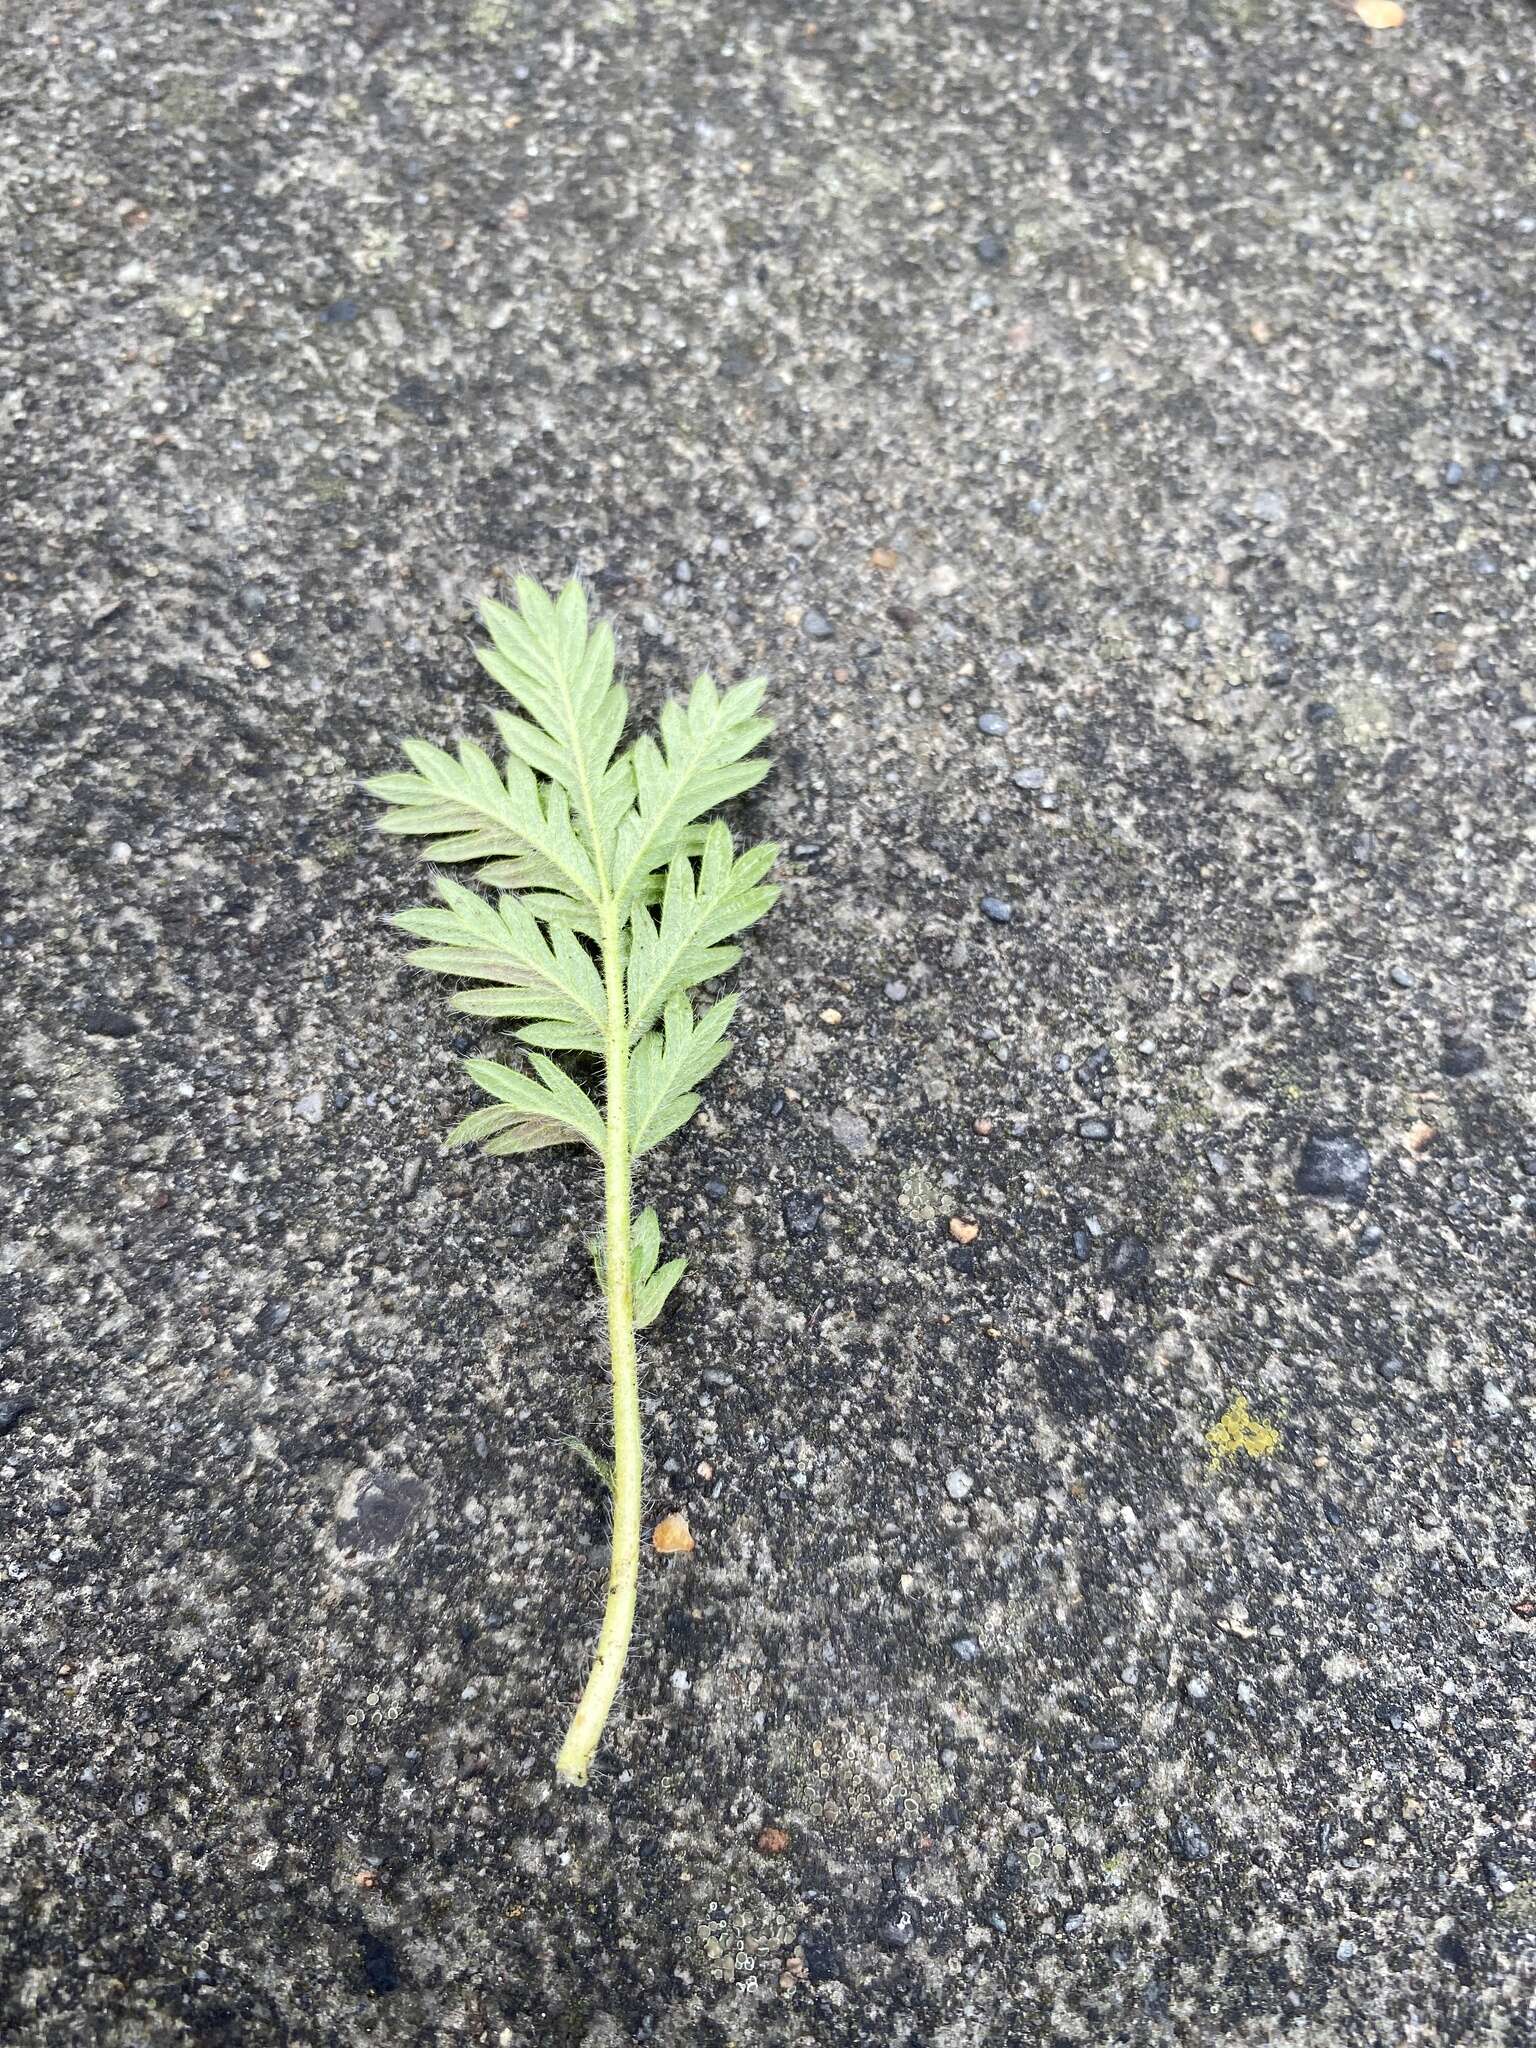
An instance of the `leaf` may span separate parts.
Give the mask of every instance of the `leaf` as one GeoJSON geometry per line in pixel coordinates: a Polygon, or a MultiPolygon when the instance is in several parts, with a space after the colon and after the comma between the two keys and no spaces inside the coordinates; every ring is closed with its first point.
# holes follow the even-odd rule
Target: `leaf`
{"type": "Polygon", "coordinates": [[[1406,19],[1405,10],[1394,0],[1355,0],[1354,10],[1358,18],[1370,29],[1385,31],[1395,30],[1402,27],[1406,19]]]}
{"type": "Polygon", "coordinates": [[[494,646],[476,650],[482,664],[522,707],[528,719],[497,718],[502,737],[517,764],[545,775],[566,793],[587,851],[601,874],[610,863],[616,830],[632,799],[633,781],[629,762],[612,761],[628,713],[628,697],[613,681],[613,635],[605,624],[588,631],[585,597],[578,581],[571,579],[554,602],[531,578],[519,577],[516,584],[518,612],[488,599],[480,609],[494,646]]]}
{"type": "Polygon", "coordinates": [[[677,1257],[665,1263],[634,1293],[634,1319],[637,1330],[647,1328],[660,1316],[673,1289],[687,1268],[687,1258],[677,1257]]]}
{"type": "Polygon", "coordinates": [[[743,759],[772,729],[771,722],[755,716],[766,685],[758,678],[720,692],[708,674],[697,678],[686,704],[673,698],[664,705],[660,717],[661,743],[642,737],[631,751],[635,808],[619,827],[612,888],[622,910],[636,898],[647,875],[671,861],[686,827],[706,812],[756,784],[767,771],[767,761],[743,759]]]}
{"type": "Polygon", "coordinates": [[[595,1452],[583,1441],[573,1435],[567,1435],[561,1440],[564,1447],[586,1465],[610,1495],[614,1487],[614,1470],[612,1461],[595,1452]]]}
{"type": "Polygon", "coordinates": [[[606,1022],[606,996],[593,959],[571,928],[555,925],[548,937],[524,904],[507,894],[494,906],[482,895],[442,875],[434,880],[444,907],[425,906],[398,913],[392,922],[430,943],[407,956],[413,965],[497,985],[454,994],[453,1005],[469,1014],[536,1020],[519,1034],[526,1042],[550,1049],[602,1052],[606,1022]]]}
{"type": "Polygon", "coordinates": [[[656,1211],[648,1207],[633,1221],[631,1241],[631,1282],[635,1328],[642,1329],[654,1322],[661,1313],[667,1300],[688,1265],[686,1258],[678,1257],[657,1268],[660,1245],[660,1226],[656,1211]]]}
{"type": "Polygon", "coordinates": [[[687,994],[676,994],[666,1004],[663,1030],[648,1032],[631,1053],[629,1075],[629,1112],[631,1151],[638,1158],[690,1119],[699,1102],[693,1088],[727,1056],[730,1043],[722,1038],[737,1005],[734,994],[715,1003],[696,1021],[687,994]]]}
{"type": "Polygon", "coordinates": [[[777,898],[776,888],[759,886],[778,850],[766,842],[735,858],[729,828],[715,820],[705,835],[696,872],[688,854],[675,854],[667,870],[658,923],[642,903],[632,909],[625,989],[632,1040],[645,1034],[669,996],[729,970],[739,958],[739,948],[719,943],[759,919],[777,898]]]}
{"type": "Polygon", "coordinates": [[[431,837],[424,854],[436,860],[457,861],[497,858],[503,878],[512,886],[551,889],[596,903],[599,888],[592,861],[571,830],[568,797],[559,785],[546,785],[544,797],[531,771],[520,762],[510,761],[504,778],[482,750],[469,741],[460,744],[458,760],[426,742],[407,740],[402,745],[417,772],[382,776],[364,786],[392,807],[379,822],[379,829],[390,834],[431,837]]]}
{"type": "Polygon", "coordinates": [[[465,1069],[481,1088],[518,1112],[520,1122],[487,1145],[488,1152],[508,1152],[535,1149],[541,1146],[576,1141],[586,1142],[601,1154],[605,1147],[602,1115],[581,1088],[556,1063],[536,1051],[529,1056],[536,1078],[491,1060],[473,1057],[464,1061],[465,1069]],[[521,1136],[530,1142],[513,1143],[521,1136]]]}
{"type": "MultiPolygon", "coordinates": [[[[758,714],[763,684],[749,681],[722,692],[706,674],[662,710],[658,736],[620,751],[628,701],[615,681],[612,633],[589,624],[584,593],[573,580],[555,597],[519,578],[516,609],[490,601],[482,608],[491,643],[478,657],[516,707],[494,713],[504,764],[469,742],[452,754],[420,740],[404,742],[410,771],[382,775],[366,785],[386,806],[382,830],[417,840],[429,859],[478,865],[479,889],[439,876],[435,901],[403,911],[395,921],[418,941],[412,964],[457,978],[454,1006],[477,1017],[508,1020],[528,1050],[526,1068],[476,1056],[463,1064],[489,1099],[458,1121],[445,1142],[501,1155],[579,1142],[595,1149],[608,1171],[610,1226],[630,1164],[694,1115],[700,1083],[726,1055],[734,995],[695,1013],[690,990],[736,965],[736,936],[767,911],[778,893],[765,881],[776,850],[765,844],[737,853],[727,826],[707,814],[767,772],[752,751],[771,728],[758,714]],[[573,1056],[600,1056],[609,1086],[603,1108],[561,1063],[573,1056]]],[[[655,1323],[687,1268],[682,1256],[661,1262],[661,1223],[648,1207],[614,1240],[589,1247],[611,1315],[615,1465],[573,1439],[570,1447],[616,1495],[612,1590],[633,1597],[636,1577],[635,1523],[643,1472],[633,1330],[655,1323]]],[[[618,1676],[604,1647],[556,1762],[558,1775],[583,1786],[618,1676]]],[[[686,1519],[669,1515],[652,1532],[658,1550],[692,1549],[686,1519]]]]}
{"type": "Polygon", "coordinates": [[[659,1219],[654,1208],[648,1206],[633,1220],[631,1234],[631,1280],[636,1287],[644,1283],[655,1267],[660,1248],[660,1230],[659,1219]]]}
{"type": "Polygon", "coordinates": [[[501,1133],[520,1120],[521,1113],[509,1104],[499,1103],[470,1112],[449,1133],[443,1143],[448,1147],[456,1147],[478,1142],[501,1133]]]}

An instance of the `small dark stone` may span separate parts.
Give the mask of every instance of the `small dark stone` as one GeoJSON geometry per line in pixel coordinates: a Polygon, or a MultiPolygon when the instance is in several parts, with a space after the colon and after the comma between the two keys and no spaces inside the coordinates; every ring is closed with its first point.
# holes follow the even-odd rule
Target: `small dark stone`
{"type": "Polygon", "coordinates": [[[1405,1369],[1403,1360],[1393,1357],[1379,1363],[1377,1370],[1380,1377],[1389,1382],[1401,1376],[1405,1369]]]}
{"type": "Polygon", "coordinates": [[[1318,726],[1336,719],[1339,715],[1336,706],[1325,702],[1314,702],[1307,707],[1306,716],[1308,722],[1314,726],[1318,726]]]}
{"type": "Polygon", "coordinates": [[[1313,978],[1304,974],[1294,974],[1287,977],[1286,986],[1293,1003],[1299,1010],[1316,1008],[1319,998],[1318,986],[1313,978]]]}
{"type": "Polygon", "coordinates": [[[1146,1245],[1135,1236],[1127,1235],[1114,1241],[1110,1248],[1107,1263],[1109,1277],[1116,1279],[1130,1278],[1147,1269],[1151,1261],[1150,1251],[1146,1245]]]}
{"type": "Polygon", "coordinates": [[[825,1205],[824,1198],[818,1194],[796,1190],[783,1197],[781,1212],[786,1230],[791,1236],[807,1238],[815,1234],[820,1224],[825,1205]]]}
{"type": "Polygon", "coordinates": [[[718,1178],[709,1180],[704,1183],[703,1192],[710,1201],[718,1203],[726,1199],[729,1191],[726,1183],[718,1178]]]}
{"type": "Polygon", "coordinates": [[[420,418],[429,425],[444,426],[449,425],[450,413],[447,396],[429,378],[414,374],[403,379],[394,392],[391,401],[395,406],[420,418]]]}
{"type": "Polygon", "coordinates": [[[975,245],[975,253],[979,261],[986,267],[1000,267],[1006,262],[1008,255],[1008,243],[996,233],[988,232],[979,237],[975,245]]]}
{"type": "Polygon", "coordinates": [[[807,1976],[812,1986],[842,1980],[846,1972],[846,1967],[838,1951],[824,1934],[817,1932],[802,1933],[799,1944],[805,1961],[807,1976]]]}
{"type": "Polygon", "coordinates": [[[1493,459],[1480,464],[1475,474],[1475,480],[1479,487],[1485,489],[1490,488],[1500,480],[1502,473],[1501,464],[1493,459]]]}
{"type": "Polygon", "coordinates": [[[369,1474],[358,1488],[349,1516],[337,1519],[337,1538],[343,1546],[364,1556],[383,1557],[393,1555],[407,1534],[425,1498],[425,1490],[418,1480],[380,1469],[369,1474]]]}
{"type": "Polygon", "coordinates": [[[1438,1952],[1455,1972],[1462,1983],[1470,1986],[1474,1980],[1475,1967],[1471,1951],[1463,1937],[1453,1928],[1446,1932],[1437,1943],[1438,1952]]]}
{"type": "Polygon", "coordinates": [[[1191,1862],[1207,1860],[1213,1854],[1213,1845],[1199,1825],[1187,1816],[1181,1816],[1175,1820],[1170,1833],[1170,1845],[1175,1855],[1183,1861],[1191,1862]]]}
{"type": "Polygon", "coordinates": [[[364,1929],[358,1936],[363,1970],[369,1991],[376,1996],[385,1996],[399,1988],[400,1978],[395,1953],[390,1943],[364,1929]]]}
{"type": "Polygon", "coordinates": [[[1322,1199],[1338,1199],[1358,1203],[1365,1199],[1371,1181],[1371,1160],[1366,1148],[1353,1134],[1346,1132],[1312,1132],[1305,1139],[1295,1173],[1295,1185],[1300,1193],[1322,1199]]]}
{"type": "Polygon", "coordinates": [[[979,716],[977,722],[978,730],[984,735],[990,737],[1004,737],[1008,730],[1008,721],[1002,714],[988,710],[979,716]]]}
{"type": "Polygon", "coordinates": [[[824,613],[817,609],[812,608],[805,612],[802,619],[802,630],[807,637],[816,640],[826,640],[833,636],[834,628],[824,613]]]}
{"type": "Polygon", "coordinates": [[[1073,1253],[1079,1263],[1086,1263],[1090,1256],[1092,1240],[1087,1230],[1079,1229],[1073,1233],[1072,1240],[1073,1253]]]}
{"type": "Polygon", "coordinates": [[[1449,488],[1459,487],[1465,480],[1465,471],[1462,463],[1452,460],[1445,464],[1442,471],[1442,482],[1449,488]]]}
{"type": "Polygon", "coordinates": [[[129,1014],[109,1004],[97,1003],[86,1009],[81,1018],[81,1027],[87,1035],[122,1040],[135,1035],[140,1027],[129,1014]]]}
{"type": "Polygon", "coordinates": [[[256,1327],[263,1335],[275,1335],[285,1326],[291,1315],[291,1305],[282,1301],[268,1301],[256,1316],[256,1327]]]}
{"type": "Polygon", "coordinates": [[[1504,988],[1495,992],[1491,1005],[1491,1017],[1495,1026],[1501,1029],[1514,1029],[1524,1023],[1526,999],[1523,991],[1517,988],[1504,988]]]}
{"type": "Polygon", "coordinates": [[[981,898],[979,907],[984,915],[990,920],[999,924],[1010,923],[1013,913],[1011,905],[1002,899],[989,895],[981,898]]]}
{"type": "Polygon", "coordinates": [[[1486,1065],[1487,1056],[1485,1048],[1470,1041],[1462,1041],[1444,1048],[1440,1062],[1440,1071],[1449,1078],[1463,1078],[1476,1072],[1486,1065]]]}
{"type": "Polygon", "coordinates": [[[1241,975],[1233,977],[1228,986],[1228,993],[1237,997],[1246,997],[1252,993],[1252,982],[1247,978],[1241,975]]]}
{"type": "Polygon", "coordinates": [[[327,324],[351,324],[360,318],[362,309],[358,302],[350,298],[341,298],[327,307],[322,315],[322,320],[327,324]]]}
{"type": "Polygon", "coordinates": [[[350,1084],[342,1082],[337,1084],[332,1093],[332,1105],[335,1110],[342,1111],[349,1107],[354,1097],[354,1092],[350,1084]]]}
{"type": "Polygon", "coordinates": [[[974,1274],[976,1267],[976,1260],[974,1248],[956,1245],[949,1248],[947,1256],[951,1268],[960,1274],[968,1276],[974,1274]]]}
{"type": "Polygon", "coordinates": [[[1102,1119],[1096,1118],[1080,1119],[1077,1125],[1077,1133],[1080,1138],[1089,1142],[1105,1142],[1112,1136],[1110,1125],[1102,1119]]]}
{"type": "Polygon", "coordinates": [[[907,1949],[920,1932],[920,1922],[916,1908],[910,1901],[896,1900],[889,1903],[883,1911],[878,1926],[878,1937],[882,1946],[897,1952],[907,1949]]]}
{"type": "Polygon", "coordinates": [[[0,1400],[0,1437],[7,1436],[25,1416],[36,1411],[38,1405],[35,1400],[25,1396],[0,1400]]]}
{"type": "Polygon", "coordinates": [[[1101,1044],[1076,1069],[1077,1083],[1087,1092],[1097,1094],[1099,1081],[1114,1074],[1115,1068],[1111,1048],[1106,1044],[1101,1044]]]}

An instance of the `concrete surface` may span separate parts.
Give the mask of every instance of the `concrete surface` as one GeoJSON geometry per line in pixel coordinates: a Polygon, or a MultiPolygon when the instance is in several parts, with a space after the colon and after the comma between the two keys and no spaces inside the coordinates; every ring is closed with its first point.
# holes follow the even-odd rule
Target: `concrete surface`
{"type": "Polygon", "coordinates": [[[0,1420],[6,1531],[0,2032],[33,2044],[872,2044],[1520,2042],[1536,1995],[1532,1518],[1532,494],[1536,200],[1530,8],[1411,0],[1402,32],[1370,36],[1345,5],[1032,0],[802,9],[728,1],[43,5],[3,28],[6,980],[10,1144],[0,1420]],[[404,732],[489,734],[490,689],[467,654],[471,602],[515,566],[549,577],[589,576],[646,708],[699,667],[772,676],[780,767],[738,821],[786,841],[784,901],[749,947],[739,1052],[645,1182],[693,1273],[647,1350],[653,1511],[686,1510],[697,1552],[647,1563],[631,1676],[591,1794],[557,1794],[549,1761],[596,1628],[604,1505],[561,1434],[601,1426],[602,1358],[584,1251],[597,1182],[558,1154],[501,1165],[439,1154],[470,1043],[383,922],[421,883],[356,789],[404,732]]]}

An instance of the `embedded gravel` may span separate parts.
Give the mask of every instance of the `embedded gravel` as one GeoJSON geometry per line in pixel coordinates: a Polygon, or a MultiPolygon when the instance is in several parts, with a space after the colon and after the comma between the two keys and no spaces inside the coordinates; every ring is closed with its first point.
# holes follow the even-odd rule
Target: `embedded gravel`
{"type": "Polygon", "coordinates": [[[0,1280],[0,1461],[8,1596],[0,1609],[0,2034],[28,2048],[475,2042],[525,2047],[1525,2042],[1536,2022],[1536,1598],[1531,1467],[1536,925],[1531,856],[1535,221],[1529,8],[1408,0],[1400,32],[1369,34],[1348,5],[1036,0],[799,9],[734,1],[40,1],[0,26],[4,729],[6,1225],[0,1280]],[[630,1676],[589,1793],[558,1791],[550,1760],[590,1651],[602,1579],[604,1500],[563,1437],[602,1438],[602,1340],[586,1255],[598,1185],[563,1153],[489,1163],[439,1149],[470,1098],[456,1061],[497,1034],[445,1011],[385,920],[423,881],[358,790],[404,734],[488,736],[491,688],[469,655],[473,602],[514,570],[590,580],[644,714],[699,669],[771,678],[778,767],[735,821],[783,843],[781,903],[748,944],[735,1056],[643,1183],[690,1275],[645,1348],[651,1515],[685,1512],[697,1548],[646,1562],[630,1676]]]}

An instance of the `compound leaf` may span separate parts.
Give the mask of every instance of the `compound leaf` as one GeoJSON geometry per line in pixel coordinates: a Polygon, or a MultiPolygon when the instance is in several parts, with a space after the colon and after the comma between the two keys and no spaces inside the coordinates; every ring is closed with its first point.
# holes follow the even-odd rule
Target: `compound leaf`
{"type": "Polygon", "coordinates": [[[631,1150],[637,1158],[689,1120],[698,1102],[695,1086],[727,1056],[730,1043],[722,1037],[738,1004],[734,994],[712,1004],[697,1021],[688,995],[679,992],[666,1002],[662,1029],[649,1031],[632,1051],[629,1070],[631,1150]]]}
{"type": "Polygon", "coordinates": [[[529,577],[516,582],[517,612],[488,599],[480,608],[494,645],[476,650],[484,667],[520,705],[527,718],[499,717],[498,726],[513,761],[548,778],[566,793],[586,848],[600,873],[610,864],[617,828],[632,800],[633,778],[629,763],[612,760],[628,714],[627,696],[613,681],[614,650],[611,631],[604,623],[588,632],[586,601],[580,584],[573,578],[554,601],[529,577]]]}
{"type": "Polygon", "coordinates": [[[538,1146],[570,1142],[586,1142],[601,1154],[604,1148],[604,1128],[601,1114],[588,1096],[564,1070],[543,1054],[534,1052],[529,1055],[533,1076],[486,1058],[468,1058],[463,1064],[473,1080],[486,1092],[517,1112],[519,1121],[491,1140],[485,1149],[498,1152],[534,1149],[538,1146]],[[529,1143],[512,1143],[526,1125],[537,1128],[539,1135],[529,1143]]]}
{"type": "Polygon", "coordinates": [[[589,951],[569,927],[552,923],[548,936],[523,902],[506,894],[493,906],[483,895],[441,875],[434,882],[443,905],[417,907],[397,914],[393,923],[429,943],[408,956],[412,965],[494,985],[458,992],[450,1000],[468,1014],[534,1020],[520,1035],[530,1043],[554,1049],[602,1052],[606,1019],[606,1001],[601,978],[589,951]]]}
{"type": "Polygon", "coordinates": [[[697,873],[692,855],[679,851],[668,864],[658,920],[644,903],[636,903],[630,914],[626,990],[632,1040],[649,1030],[669,996],[729,970],[740,957],[739,948],[720,943],[761,918],[776,899],[777,889],[760,885],[778,850],[767,842],[734,857],[731,833],[721,820],[709,825],[698,854],[697,873]]]}
{"type": "Polygon", "coordinates": [[[646,736],[630,752],[634,786],[634,808],[619,826],[612,887],[621,908],[635,900],[646,878],[671,860],[687,827],[706,812],[756,784],[768,770],[766,760],[744,758],[772,729],[771,722],[755,716],[766,685],[757,678],[720,692],[711,676],[698,677],[686,702],[669,699],[660,715],[660,744],[646,736]]]}

